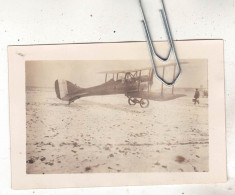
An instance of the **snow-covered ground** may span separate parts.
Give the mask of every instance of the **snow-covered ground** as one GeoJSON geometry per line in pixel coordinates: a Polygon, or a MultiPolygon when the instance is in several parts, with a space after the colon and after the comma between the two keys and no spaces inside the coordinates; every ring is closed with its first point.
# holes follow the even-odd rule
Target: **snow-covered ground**
{"type": "Polygon", "coordinates": [[[200,104],[195,106],[192,101],[193,94],[173,100],[164,102],[160,102],[150,101],[149,108],[141,108],[138,104],[134,106],[129,106],[127,99],[124,95],[101,96],[81,98],[70,105],[57,99],[53,89],[37,88],[28,90],[27,91],[26,113],[27,117],[27,141],[26,145],[27,161],[26,165],[28,174],[72,173],[103,172],[198,172],[209,171],[208,162],[209,158],[208,153],[209,144],[208,125],[208,105],[207,98],[200,98],[200,104]]]}

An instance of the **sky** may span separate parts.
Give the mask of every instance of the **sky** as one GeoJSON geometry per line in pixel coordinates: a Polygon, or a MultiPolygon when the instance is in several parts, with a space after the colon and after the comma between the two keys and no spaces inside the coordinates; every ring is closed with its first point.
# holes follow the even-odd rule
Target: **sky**
{"type": "MultiPolygon", "coordinates": [[[[62,79],[67,80],[79,86],[84,88],[93,86],[98,85],[104,83],[105,78],[105,74],[99,73],[103,71],[116,70],[125,70],[143,68],[152,66],[151,62],[147,60],[111,60],[113,61],[105,60],[100,60],[98,61],[26,61],[25,67],[26,75],[26,86],[37,87],[54,87],[54,83],[56,79],[62,79]]],[[[182,73],[177,82],[175,87],[184,88],[200,88],[200,86],[207,87],[207,59],[189,59],[191,60],[184,59],[186,60],[181,60],[182,64],[181,65],[182,69],[182,73]]],[[[169,67],[165,69],[165,78],[169,80],[173,78],[173,67],[169,67]]],[[[154,86],[157,88],[161,86],[161,83],[158,79],[154,78],[154,86]]],[[[158,68],[159,74],[162,75],[162,68],[158,68]]],[[[111,74],[109,78],[113,77],[111,74]]]]}

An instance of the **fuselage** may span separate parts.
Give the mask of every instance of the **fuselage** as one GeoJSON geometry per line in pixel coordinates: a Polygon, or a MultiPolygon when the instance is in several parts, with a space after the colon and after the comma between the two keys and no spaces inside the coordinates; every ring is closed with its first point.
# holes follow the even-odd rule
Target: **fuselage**
{"type": "Polygon", "coordinates": [[[114,81],[114,79],[111,79],[103,84],[88,88],[81,88],[73,84],[68,81],[67,80],[65,84],[62,84],[67,86],[61,86],[63,85],[59,83],[58,79],[55,84],[56,93],[58,98],[65,101],[73,101],[82,97],[91,96],[102,95],[121,94],[125,94],[129,92],[136,91],[142,91],[147,88],[147,84],[143,83],[140,83],[136,80],[121,80],[114,81]],[[61,96],[62,92],[62,88],[63,90],[64,96],[61,96]]]}

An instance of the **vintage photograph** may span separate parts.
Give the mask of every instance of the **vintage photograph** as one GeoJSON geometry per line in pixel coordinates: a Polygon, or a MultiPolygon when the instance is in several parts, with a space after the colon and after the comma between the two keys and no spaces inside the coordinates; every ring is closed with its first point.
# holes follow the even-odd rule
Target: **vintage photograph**
{"type": "MultiPolygon", "coordinates": [[[[26,124],[26,174],[109,173],[161,172],[209,172],[209,138],[208,115],[208,59],[180,59],[182,69],[182,73],[176,84],[171,87],[164,85],[156,78],[150,60],[34,60],[25,62],[26,124]]],[[[174,62],[168,62],[156,67],[162,78],[171,81],[178,71],[174,62]]]]}

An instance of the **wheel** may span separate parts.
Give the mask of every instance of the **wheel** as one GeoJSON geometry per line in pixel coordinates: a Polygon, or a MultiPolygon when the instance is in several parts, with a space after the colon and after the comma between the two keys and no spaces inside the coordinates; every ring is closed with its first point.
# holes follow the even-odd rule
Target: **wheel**
{"type": "Polygon", "coordinates": [[[129,105],[135,105],[136,103],[136,99],[133,97],[129,97],[128,101],[129,105]]]}
{"type": "Polygon", "coordinates": [[[143,108],[147,108],[149,105],[149,100],[147,99],[141,99],[140,102],[140,106],[143,108]]]}

